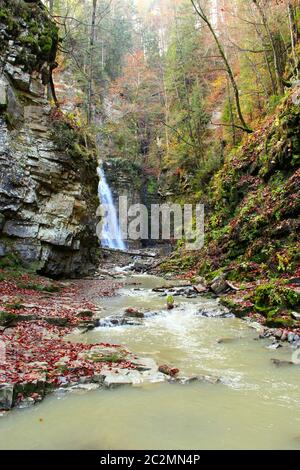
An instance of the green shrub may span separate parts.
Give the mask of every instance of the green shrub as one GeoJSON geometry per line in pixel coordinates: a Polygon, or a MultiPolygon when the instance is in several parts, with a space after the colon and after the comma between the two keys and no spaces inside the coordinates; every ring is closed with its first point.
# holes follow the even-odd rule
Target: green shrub
{"type": "Polygon", "coordinates": [[[264,314],[268,317],[271,317],[283,310],[290,310],[295,308],[300,305],[300,293],[294,291],[294,290],[287,288],[283,286],[279,286],[273,283],[269,283],[258,286],[253,297],[254,306],[256,311],[260,313],[264,314]]]}
{"type": "Polygon", "coordinates": [[[6,325],[10,323],[17,318],[17,315],[11,312],[4,311],[0,311],[0,325],[6,325]]]}

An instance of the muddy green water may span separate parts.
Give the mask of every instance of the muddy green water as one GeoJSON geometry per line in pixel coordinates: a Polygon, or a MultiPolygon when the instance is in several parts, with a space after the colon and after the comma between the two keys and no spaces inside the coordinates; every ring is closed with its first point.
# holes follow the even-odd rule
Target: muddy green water
{"type": "Polygon", "coordinates": [[[157,316],[146,319],[142,327],[98,328],[84,337],[80,336],[78,340],[92,342],[104,341],[123,344],[140,356],[151,357],[161,363],[168,362],[180,368],[182,375],[208,374],[222,377],[223,383],[214,385],[199,383],[187,385],[155,384],[130,388],[121,388],[110,391],[104,390],[49,397],[40,405],[24,410],[16,410],[0,419],[0,449],[300,449],[300,424],[299,367],[276,368],[271,362],[270,358],[290,359],[292,351],[288,346],[276,351],[267,350],[268,341],[254,341],[258,334],[239,319],[200,318],[196,313],[202,305],[207,309],[215,307],[215,301],[201,298],[191,300],[176,298],[177,307],[171,312],[164,311],[165,299],[150,291],[152,287],[166,282],[152,277],[135,276],[127,280],[128,285],[120,290],[119,296],[100,302],[104,308],[102,317],[121,312],[126,307],[145,307],[161,313],[157,316]],[[236,338],[234,342],[218,344],[218,338],[236,338]],[[142,286],[132,286],[131,282],[140,282],[142,286]]]}

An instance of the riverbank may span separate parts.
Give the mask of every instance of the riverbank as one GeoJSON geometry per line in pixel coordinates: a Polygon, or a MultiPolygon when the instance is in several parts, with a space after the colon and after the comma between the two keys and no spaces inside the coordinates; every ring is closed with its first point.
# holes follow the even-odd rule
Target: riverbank
{"type": "MultiPolygon", "coordinates": [[[[219,297],[222,304],[227,307],[239,318],[248,318],[261,324],[265,331],[276,330],[276,337],[286,341],[289,334],[293,333],[298,343],[300,336],[300,270],[298,266],[291,275],[284,272],[271,277],[258,270],[255,264],[247,271],[247,275],[236,276],[236,271],[229,269],[221,269],[217,272],[212,272],[204,277],[199,276],[199,269],[194,267],[195,261],[188,253],[175,252],[170,258],[164,260],[155,272],[163,276],[176,278],[188,282],[193,286],[198,285],[204,294],[209,292],[219,297]]],[[[241,271],[243,266],[240,266],[241,271]]]]}
{"type": "Polygon", "coordinates": [[[99,325],[99,308],[90,300],[113,296],[120,283],[112,279],[84,280],[65,282],[53,281],[39,276],[14,269],[1,270],[0,293],[1,298],[0,315],[0,336],[1,356],[0,379],[0,409],[6,410],[16,406],[25,406],[42,400],[49,393],[59,387],[68,387],[89,382],[98,382],[106,378],[101,375],[104,369],[108,372],[114,365],[119,369],[134,369],[133,361],[135,357],[122,346],[103,343],[92,345],[80,343],[71,343],[65,340],[65,336],[76,330],[82,333],[99,325]]]}

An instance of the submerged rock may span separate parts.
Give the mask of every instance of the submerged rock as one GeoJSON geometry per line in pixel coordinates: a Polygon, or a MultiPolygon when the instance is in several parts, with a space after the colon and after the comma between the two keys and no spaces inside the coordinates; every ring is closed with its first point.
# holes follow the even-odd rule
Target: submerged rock
{"type": "Polygon", "coordinates": [[[275,342],[271,344],[266,347],[268,349],[275,350],[283,346],[280,343],[276,342],[275,342]]]}
{"type": "Polygon", "coordinates": [[[93,391],[99,389],[100,385],[100,383],[96,383],[96,380],[95,383],[88,383],[78,384],[73,386],[68,389],[71,391],[84,391],[82,392],[93,391]]]}
{"type": "Polygon", "coordinates": [[[150,358],[142,358],[140,359],[135,359],[132,363],[136,370],[143,372],[143,371],[156,370],[158,369],[157,365],[154,359],[150,358]]]}
{"type": "Polygon", "coordinates": [[[290,332],[289,334],[288,332],[288,337],[287,339],[289,343],[292,343],[294,341],[295,335],[294,333],[290,332]]]}
{"type": "Polygon", "coordinates": [[[190,384],[199,382],[204,383],[217,384],[222,382],[221,378],[219,377],[208,375],[196,375],[198,376],[186,377],[173,377],[168,380],[170,384],[171,383],[183,385],[188,385],[190,384]]]}
{"type": "Polygon", "coordinates": [[[275,365],[279,367],[290,366],[296,365],[295,364],[295,363],[291,361],[286,360],[272,359],[271,358],[271,362],[275,365]]]}
{"type": "Polygon", "coordinates": [[[212,308],[202,308],[198,311],[197,315],[207,318],[234,318],[234,315],[230,313],[228,309],[212,308]]]}
{"type": "Polygon", "coordinates": [[[241,339],[238,337],[232,337],[234,338],[229,337],[226,337],[218,339],[217,343],[220,344],[226,344],[233,343],[241,339]]]}
{"type": "Polygon", "coordinates": [[[142,319],[137,318],[124,315],[113,315],[108,317],[107,317],[99,321],[99,326],[102,327],[113,327],[130,325],[131,326],[140,326],[143,324],[142,319]]]}

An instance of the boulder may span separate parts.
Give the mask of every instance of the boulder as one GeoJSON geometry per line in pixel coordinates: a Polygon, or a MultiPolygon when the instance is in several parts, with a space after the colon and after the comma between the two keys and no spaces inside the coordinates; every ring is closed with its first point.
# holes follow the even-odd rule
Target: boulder
{"type": "Polygon", "coordinates": [[[118,315],[114,315],[107,317],[100,320],[99,325],[102,327],[114,327],[127,325],[134,326],[138,326],[142,325],[142,323],[141,319],[128,316],[118,315]]]}
{"type": "Polygon", "coordinates": [[[221,378],[219,377],[208,375],[198,375],[200,376],[184,377],[171,377],[168,381],[170,382],[168,383],[173,383],[183,385],[188,385],[190,384],[199,382],[204,383],[217,384],[222,382],[221,378]]]}
{"type": "Polygon", "coordinates": [[[214,278],[212,282],[210,287],[213,292],[217,295],[219,295],[223,293],[228,289],[228,285],[226,280],[226,276],[223,274],[221,274],[221,275],[214,278]]]}
{"type": "Polygon", "coordinates": [[[14,246],[16,251],[21,258],[25,266],[29,265],[39,259],[41,252],[41,243],[37,240],[27,238],[29,239],[23,239],[17,240],[14,246]]]}
{"type": "Polygon", "coordinates": [[[13,401],[14,389],[13,385],[5,384],[1,384],[0,387],[0,409],[3,410],[9,410],[11,409],[13,405],[13,401]]]}
{"type": "Polygon", "coordinates": [[[294,310],[291,314],[292,318],[297,321],[300,321],[300,313],[295,311],[294,310]]]}

